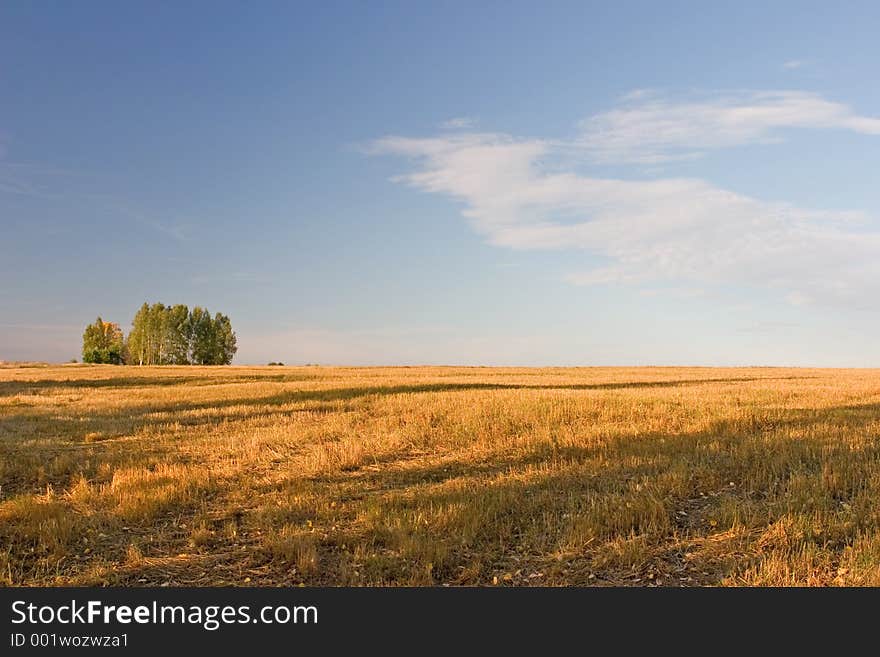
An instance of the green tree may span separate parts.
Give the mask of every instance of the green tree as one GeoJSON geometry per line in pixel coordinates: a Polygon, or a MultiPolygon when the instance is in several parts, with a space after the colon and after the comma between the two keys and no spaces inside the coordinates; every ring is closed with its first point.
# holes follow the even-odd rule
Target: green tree
{"type": "Polygon", "coordinates": [[[124,347],[123,334],[117,323],[104,322],[99,316],[94,323],[87,326],[83,334],[83,344],[82,351],[84,363],[98,363],[119,364],[123,362],[124,347]]]}
{"type": "Polygon", "coordinates": [[[213,322],[213,337],[214,343],[213,360],[212,364],[223,365],[231,364],[233,357],[237,350],[237,340],[228,317],[220,313],[216,313],[213,322]]]}
{"type": "Polygon", "coordinates": [[[166,335],[166,319],[165,306],[161,303],[154,303],[149,309],[147,322],[149,341],[149,365],[159,365],[164,364],[166,335]]]}
{"type": "Polygon", "coordinates": [[[131,364],[143,365],[147,364],[147,316],[149,312],[149,305],[145,302],[135,315],[126,343],[129,356],[128,362],[131,364]]]}
{"type": "Polygon", "coordinates": [[[165,307],[164,323],[165,341],[163,364],[185,365],[189,363],[190,326],[189,319],[189,310],[186,305],[176,304],[178,305],[165,307]]]}
{"type": "Polygon", "coordinates": [[[189,322],[190,330],[190,363],[204,365],[212,364],[214,353],[213,324],[210,314],[206,309],[197,306],[192,309],[189,322]]]}
{"type": "Polygon", "coordinates": [[[208,365],[219,364],[230,364],[237,350],[236,337],[228,317],[218,312],[212,317],[207,309],[197,306],[191,310],[185,305],[166,306],[161,303],[144,303],[134,317],[131,330],[125,344],[126,362],[139,365],[190,364],[208,365]]]}

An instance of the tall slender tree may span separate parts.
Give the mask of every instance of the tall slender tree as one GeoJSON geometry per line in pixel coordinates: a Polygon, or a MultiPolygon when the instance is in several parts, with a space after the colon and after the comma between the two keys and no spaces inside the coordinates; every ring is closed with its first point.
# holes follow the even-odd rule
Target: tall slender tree
{"type": "Polygon", "coordinates": [[[164,364],[184,365],[189,363],[188,355],[190,338],[189,325],[189,310],[186,305],[178,304],[165,309],[165,353],[164,364]]]}
{"type": "Polygon", "coordinates": [[[228,317],[218,312],[212,317],[207,309],[197,306],[191,310],[185,305],[166,306],[161,303],[144,303],[135,315],[125,346],[126,362],[139,365],[192,364],[208,365],[219,364],[230,364],[237,350],[237,340],[228,317]]]}
{"type": "Polygon", "coordinates": [[[206,309],[197,306],[192,309],[190,319],[191,333],[190,362],[194,364],[208,365],[213,363],[214,353],[214,347],[213,324],[210,314],[206,309]]]}
{"type": "Polygon", "coordinates": [[[130,360],[130,364],[145,365],[149,364],[148,359],[148,325],[149,305],[145,302],[137,312],[132,322],[132,326],[127,339],[128,352],[130,360]]]}
{"type": "Polygon", "coordinates": [[[228,316],[224,315],[220,313],[216,313],[213,322],[214,352],[213,364],[224,365],[230,364],[237,350],[237,339],[228,316]]]}
{"type": "Polygon", "coordinates": [[[164,364],[166,328],[165,306],[161,303],[155,303],[150,307],[149,314],[150,358],[150,365],[156,365],[164,364]]]}

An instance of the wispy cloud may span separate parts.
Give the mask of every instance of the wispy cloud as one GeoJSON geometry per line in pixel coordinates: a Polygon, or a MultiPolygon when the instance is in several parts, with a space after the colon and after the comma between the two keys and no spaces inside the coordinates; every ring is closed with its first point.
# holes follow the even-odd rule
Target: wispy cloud
{"type": "Polygon", "coordinates": [[[442,129],[451,130],[473,129],[477,123],[477,119],[472,117],[456,117],[443,122],[440,126],[442,129]]]}
{"type": "Polygon", "coordinates": [[[776,91],[717,93],[694,98],[673,98],[640,90],[637,95],[627,97],[620,107],[588,118],[580,123],[581,135],[576,142],[595,160],[610,163],[632,163],[647,164],[698,157],[708,150],[779,140],[783,129],[794,128],[839,129],[880,136],[880,118],[861,116],[846,105],[827,100],[816,94],[798,91],[776,91]]]}
{"type": "Polygon", "coordinates": [[[92,201],[101,205],[105,210],[117,215],[124,216],[179,243],[185,243],[190,240],[192,224],[188,222],[179,220],[157,219],[154,214],[135,206],[129,202],[109,194],[94,194],[87,197],[92,201]]]}
{"type": "Polygon", "coordinates": [[[182,243],[188,241],[188,226],[184,224],[167,225],[163,223],[155,221],[148,222],[149,225],[161,233],[171,238],[175,241],[182,243]]]}
{"type": "MultiPolygon", "coordinates": [[[[108,193],[94,190],[112,186],[114,180],[104,174],[28,162],[16,162],[4,160],[4,152],[0,141],[0,195],[20,196],[65,201],[104,215],[110,214],[126,217],[177,242],[184,243],[189,241],[192,224],[164,217],[160,221],[150,213],[134,206],[131,202],[108,193]]],[[[43,231],[47,234],[66,232],[64,228],[48,227],[43,231]]]]}
{"type": "Polygon", "coordinates": [[[804,66],[805,62],[802,60],[797,59],[793,59],[784,62],[782,66],[783,70],[793,70],[798,69],[804,66]]]}
{"type": "Polygon", "coordinates": [[[581,249],[603,260],[605,264],[568,273],[567,281],[580,285],[619,283],[661,284],[690,289],[714,285],[742,285],[775,289],[792,304],[820,302],[860,305],[880,292],[880,233],[866,214],[852,211],[827,212],[741,195],[696,178],[663,178],[640,180],[586,176],[565,168],[563,155],[573,150],[619,161],[642,161],[650,154],[690,153],[699,148],[718,147],[768,138],[774,129],[785,127],[841,127],[867,134],[880,134],[880,120],[856,115],[844,106],[799,92],[749,93],[747,102],[726,97],[697,104],[679,104],[653,99],[640,106],[599,115],[583,122],[584,132],[565,142],[472,132],[423,138],[387,137],[373,142],[373,152],[411,157],[413,170],[394,179],[423,191],[450,196],[464,204],[463,215],[491,244],[512,249],[581,249]]]}
{"type": "Polygon", "coordinates": [[[737,333],[765,334],[779,332],[788,332],[800,328],[799,324],[791,322],[769,321],[762,321],[737,329],[737,333]]]}
{"type": "Polygon", "coordinates": [[[57,168],[30,163],[3,161],[4,152],[0,143],[0,194],[46,198],[57,198],[61,195],[52,190],[59,177],[71,178],[77,173],[57,168]]]}
{"type": "Polygon", "coordinates": [[[98,177],[95,173],[78,168],[73,169],[37,162],[14,160],[9,157],[4,135],[0,131],[0,195],[23,196],[45,199],[71,198],[69,187],[74,183],[94,182],[98,177]]]}
{"type": "Polygon", "coordinates": [[[661,296],[685,299],[690,299],[704,297],[706,294],[706,290],[701,288],[687,287],[667,287],[663,288],[646,288],[639,291],[641,295],[647,297],[652,297],[661,296]]]}

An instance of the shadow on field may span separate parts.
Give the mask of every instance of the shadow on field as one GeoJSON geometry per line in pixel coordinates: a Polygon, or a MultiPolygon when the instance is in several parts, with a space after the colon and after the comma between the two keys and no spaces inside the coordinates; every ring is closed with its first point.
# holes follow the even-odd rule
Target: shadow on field
{"type": "MultiPolygon", "coordinates": [[[[129,435],[142,430],[174,423],[184,426],[210,425],[224,420],[243,421],[256,417],[266,417],[273,412],[269,410],[230,413],[229,408],[269,409],[286,405],[315,403],[329,405],[279,411],[274,413],[326,413],[350,410],[330,405],[367,398],[399,395],[480,391],[604,391],[695,386],[708,384],[771,381],[813,378],[789,376],[785,377],[740,377],[608,383],[547,385],[491,383],[434,383],[303,390],[285,390],[270,396],[211,399],[191,403],[184,399],[168,402],[116,407],[108,411],[90,410],[89,414],[76,414],[71,407],[30,410],[26,405],[12,406],[19,412],[0,418],[0,437],[21,434],[31,438],[60,438],[77,443],[87,434],[99,432],[101,441],[129,435]]],[[[203,385],[218,383],[216,378],[200,378],[174,377],[183,388],[195,381],[204,381],[203,385]]],[[[124,379],[130,385],[153,385],[158,379],[133,377],[124,379]]],[[[82,382],[110,388],[116,379],[82,382]]],[[[29,384],[22,382],[5,382],[23,386],[62,383],[41,381],[29,384]]],[[[228,383],[251,381],[248,377],[231,378],[228,383]]],[[[268,377],[256,377],[258,382],[268,377]]],[[[286,381],[285,374],[279,381],[286,381]]]]}
{"type": "Polygon", "coordinates": [[[187,375],[173,376],[137,376],[115,377],[103,379],[43,379],[31,381],[0,381],[0,397],[21,394],[38,394],[50,389],[68,388],[79,389],[106,388],[160,387],[184,385],[189,386],[208,386],[265,382],[272,383],[297,382],[315,379],[316,375],[300,374],[280,374],[278,375],[244,375],[210,376],[187,375]]]}
{"type": "MultiPolygon", "coordinates": [[[[266,568],[264,579],[253,584],[491,584],[495,576],[504,584],[643,585],[658,578],[667,584],[765,583],[757,569],[765,563],[788,568],[794,583],[831,583],[859,538],[878,534],[876,502],[880,489],[880,440],[875,439],[880,403],[850,404],[825,408],[761,408],[745,415],[733,413],[697,431],[634,432],[622,426],[597,443],[584,446],[557,445],[549,437],[511,453],[501,445],[479,461],[462,454],[444,462],[442,450],[425,455],[404,449],[379,460],[368,454],[348,470],[305,479],[291,467],[286,480],[271,485],[251,480],[242,537],[255,549],[244,550],[218,535],[206,554],[193,555],[185,537],[152,520],[142,531],[167,532],[165,552],[119,570],[120,582],[130,585],[165,583],[210,585],[240,582],[242,567],[266,568]],[[268,533],[290,523],[313,540],[320,567],[312,575],[296,576],[289,559],[267,547],[260,534],[243,534],[252,527],[268,533]],[[818,554],[814,563],[802,555],[818,554]]],[[[597,389],[593,386],[425,385],[290,392],[277,395],[279,405],[294,401],[341,401],[372,395],[488,389],[597,389]]],[[[229,512],[225,495],[240,491],[235,481],[217,480],[205,500],[168,510],[189,517],[215,509],[229,512]]],[[[22,549],[15,556],[23,584],[32,576],[29,553],[22,549]]],[[[80,575],[86,562],[68,560],[58,567],[62,574],[80,575]]],[[[135,421],[165,425],[175,418],[152,418],[146,412],[135,421]]],[[[124,560],[122,541],[117,555],[95,554],[110,563],[124,560]]],[[[94,427],[111,433],[115,415],[94,427]]],[[[13,528],[0,525],[0,539],[14,535],[13,528]]],[[[217,420],[212,415],[188,418],[201,424],[217,420]]],[[[85,530],[79,527],[68,540],[72,547],[85,530]]],[[[877,557],[862,553],[869,568],[877,557]]],[[[705,379],[665,385],[701,384],[705,379]]],[[[59,420],[44,418],[48,430],[59,420]]]]}
{"type": "MultiPolygon", "coordinates": [[[[286,403],[287,398],[295,399],[328,401],[373,395],[386,395],[431,392],[451,392],[471,390],[536,389],[604,390],[652,388],[723,383],[794,380],[816,378],[813,376],[787,376],[783,377],[738,377],[579,384],[554,385],[487,383],[450,383],[408,384],[392,386],[366,386],[351,388],[285,392],[268,397],[220,400],[215,405],[237,405],[247,403],[286,403]]],[[[184,386],[214,386],[244,383],[292,383],[317,379],[317,375],[305,374],[281,374],[273,375],[189,376],[134,376],[99,379],[45,379],[33,381],[0,381],[0,397],[21,394],[34,394],[57,388],[72,388],[77,389],[184,386]]]]}
{"type": "Polygon", "coordinates": [[[592,447],[556,446],[547,441],[515,456],[500,450],[480,461],[463,458],[424,465],[402,452],[396,461],[367,459],[358,467],[305,480],[293,473],[285,481],[261,488],[260,495],[292,490],[335,503],[316,509],[292,496],[287,508],[271,505],[276,522],[340,522],[335,508],[349,508],[353,521],[344,533],[318,546],[328,562],[342,558],[336,545],[368,545],[373,552],[358,563],[367,583],[486,585],[501,573],[522,572],[512,584],[647,584],[655,575],[668,584],[720,584],[728,578],[751,584],[763,562],[791,567],[792,582],[832,583],[842,560],[860,536],[876,530],[880,440],[851,441],[880,419],[880,403],[813,409],[778,409],[764,418],[729,418],[696,432],[617,435],[592,447]],[[821,560],[813,564],[797,556],[816,552],[821,560]]]}

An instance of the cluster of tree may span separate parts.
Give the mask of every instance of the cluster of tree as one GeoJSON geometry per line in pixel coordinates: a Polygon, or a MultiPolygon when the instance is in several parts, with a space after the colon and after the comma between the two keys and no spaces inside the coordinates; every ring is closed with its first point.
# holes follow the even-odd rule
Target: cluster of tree
{"type": "Polygon", "coordinates": [[[235,333],[227,316],[217,313],[212,317],[208,310],[197,306],[191,310],[185,305],[166,306],[160,303],[150,305],[145,302],[135,316],[127,339],[123,340],[121,331],[116,324],[109,324],[117,332],[109,331],[117,341],[112,344],[119,347],[117,351],[105,350],[105,340],[101,336],[108,332],[107,323],[98,318],[95,324],[88,326],[83,336],[83,362],[118,363],[141,365],[189,364],[206,365],[219,365],[230,364],[237,349],[235,333]]]}
{"type": "Polygon", "coordinates": [[[124,361],[125,347],[123,333],[117,323],[104,322],[99,316],[95,323],[87,326],[83,335],[83,363],[99,363],[120,364],[124,361]]]}

